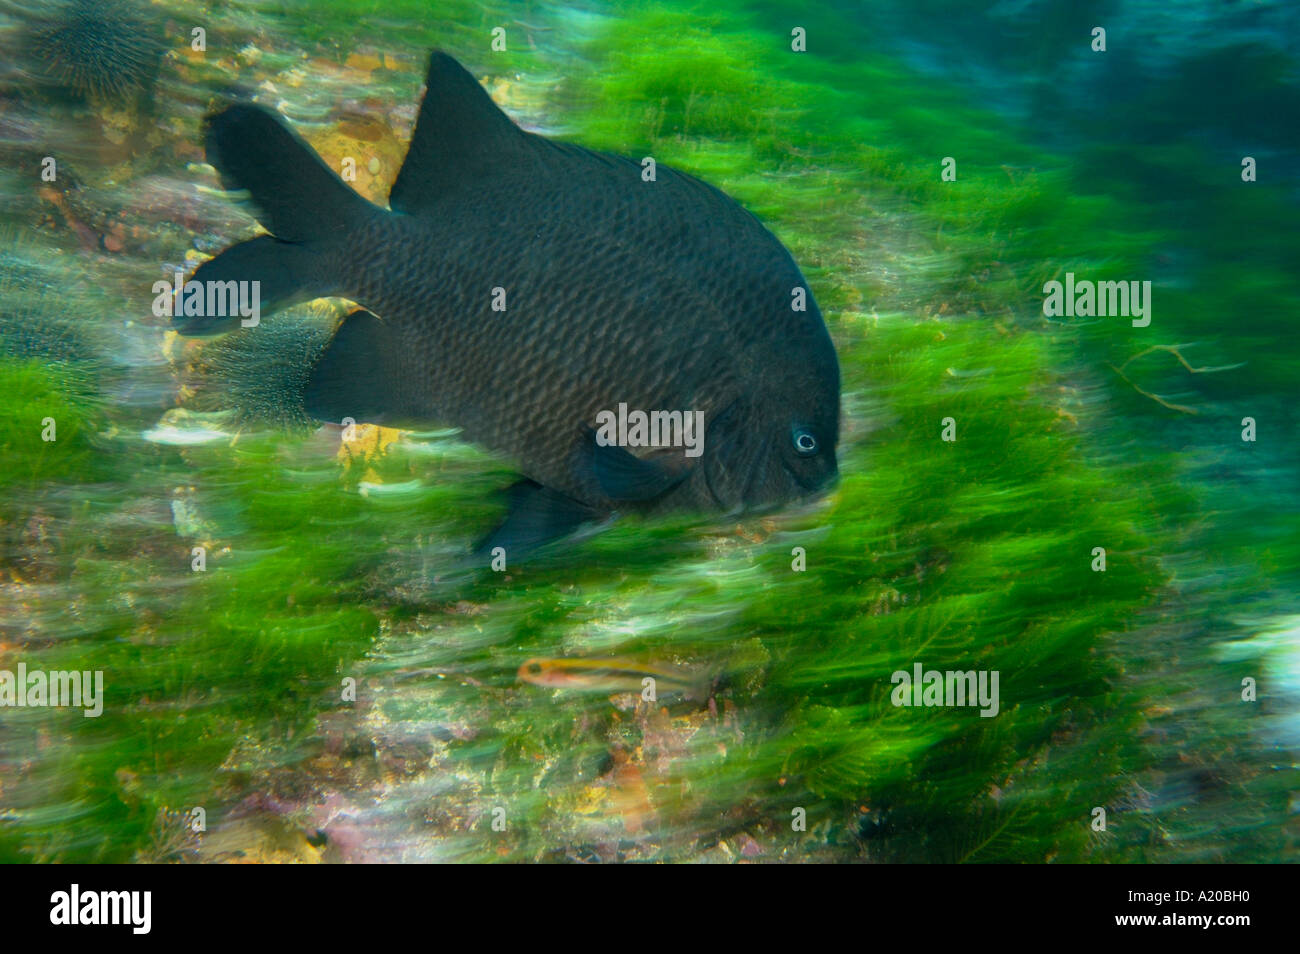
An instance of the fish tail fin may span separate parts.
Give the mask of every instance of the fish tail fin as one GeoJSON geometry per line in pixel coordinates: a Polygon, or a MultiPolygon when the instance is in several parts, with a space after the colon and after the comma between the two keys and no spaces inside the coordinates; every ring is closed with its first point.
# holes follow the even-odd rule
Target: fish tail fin
{"type": "Polygon", "coordinates": [[[206,118],[206,156],[228,187],[247,190],[264,215],[263,222],[275,237],[286,242],[313,242],[341,237],[381,211],[345,184],[319,155],[275,114],[254,104],[236,104],[206,118]]]}
{"type": "MultiPolygon", "coordinates": [[[[269,312],[301,300],[346,291],[347,250],[357,230],[385,213],[348,187],[306,142],[270,111],[251,104],[235,104],[207,118],[206,154],[227,188],[247,190],[260,213],[258,218],[271,234],[233,246],[199,268],[191,281],[259,281],[261,308],[269,312]]],[[[182,314],[178,303],[177,329],[186,334],[211,334],[230,329],[235,318],[225,315],[182,314]]]]}

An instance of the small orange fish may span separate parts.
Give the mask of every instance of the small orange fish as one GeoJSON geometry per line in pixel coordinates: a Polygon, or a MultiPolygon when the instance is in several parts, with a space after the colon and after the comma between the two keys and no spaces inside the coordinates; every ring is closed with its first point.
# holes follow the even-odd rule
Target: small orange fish
{"type": "Polygon", "coordinates": [[[518,679],[529,684],[549,688],[610,693],[627,692],[642,694],[648,689],[653,689],[653,701],[667,695],[678,695],[688,700],[703,703],[711,696],[712,679],[705,670],[644,662],[633,657],[622,656],[598,658],[531,658],[518,669],[518,679]]]}

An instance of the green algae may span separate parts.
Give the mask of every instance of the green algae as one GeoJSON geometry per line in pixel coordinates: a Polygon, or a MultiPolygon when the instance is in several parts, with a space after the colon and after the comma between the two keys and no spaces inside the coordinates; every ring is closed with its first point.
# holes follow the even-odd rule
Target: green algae
{"type": "MultiPolygon", "coordinates": [[[[1295,351],[1275,346],[1296,303],[1286,267],[1295,239],[1267,213],[1279,194],[1216,186],[1218,172],[1188,146],[1119,156],[1100,146],[1079,157],[1032,145],[1024,131],[888,57],[849,55],[853,27],[829,9],[793,18],[771,3],[747,11],[622,4],[581,43],[582,69],[551,92],[575,141],[674,164],[719,184],[761,215],[803,264],[840,349],[848,410],[839,486],[828,502],[768,523],[625,522],[500,574],[463,564],[468,547],[496,519],[509,465],[457,446],[449,434],[396,446],[347,470],[300,432],[298,408],[264,399],[278,360],[309,345],[234,338],[199,354],[215,383],[203,408],[257,408],[230,439],[183,450],[141,444],[120,428],[100,377],[23,344],[1,363],[7,582],[48,586],[6,598],[30,623],[20,635],[27,664],[106,671],[105,716],[42,712],[7,727],[13,751],[42,753],[20,787],[7,780],[0,816],[0,858],[127,861],[147,853],[161,813],[206,805],[214,824],[255,792],[326,788],[317,768],[337,718],[362,753],[347,757],[353,788],[413,786],[410,826],[461,860],[559,860],[592,843],[624,843],[627,857],[695,859],[742,831],[761,839],[768,858],[954,861],[1104,861],[1279,857],[1286,778],[1266,779],[1240,710],[1206,704],[1197,673],[1161,666],[1166,644],[1181,637],[1170,598],[1187,598],[1210,619],[1295,579],[1296,535],[1261,493],[1245,526],[1214,522],[1230,492],[1203,471],[1211,448],[1245,454],[1231,428],[1295,375],[1295,351]],[[652,712],[518,684],[516,670],[531,656],[618,655],[702,663],[717,673],[717,718],[674,706],[690,737],[669,745],[652,712]],[[1041,314],[1042,283],[1070,269],[1097,278],[1134,278],[1174,244],[1204,264],[1185,287],[1165,290],[1149,336],[1119,334],[1117,324],[1050,325],[1041,314]],[[648,838],[590,810],[591,793],[612,776],[611,751],[664,753],[670,783],[651,785],[660,829],[648,838]],[[890,675],[919,662],[931,668],[1000,672],[1002,713],[892,706],[890,675]],[[1142,793],[1178,759],[1198,761],[1221,789],[1156,808],[1142,793]],[[1190,374],[1178,363],[1124,365],[1149,347],[1192,342],[1195,366],[1249,362],[1248,370],[1190,374]],[[1170,206],[1191,194],[1206,203],[1194,229],[1173,229],[1152,185],[1170,206]],[[1151,742],[1171,701],[1186,717],[1174,745],[1151,742]],[[1177,559],[1198,546],[1225,556],[1230,575],[1177,559]],[[789,52],[789,25],[807,23],[818,55],[789,52]],[[419,755],[399,759],[393,733],[418,726],[419,755]],[[1132,388],[1132,381],[1201,413],[1175,412],[1132,388]],[[1229,337],[1219,321],[1226,312],[1259,316],[1229,337]],[[428,773],[447,780],[439,798],[419,800],[428,773]],[[58,443],[38,442],[45,417],[58,421],[58,443]],[[940,160],[957,158],[957,182],[940,181],[940,160]],[[1097,805],[1112,814],[1108,832],[1089,827],[1097,805]],[[486,826],[494,808],[510,821],[498,838],[486,826]],[[347,677],[361,684],[358,706],[341,697],[347,677]],[[399,494],[366,493],[365,483],[412,488],[399,494]],[[1233,824],[1199,829],[1227,805],[1233,824]],[[1176,454],[1186,440],[1207,451],[1191,461],[1176,454]],[[192,570],[193,546],[206,548],[207,569],[192,570]]],[[[418,60],[428,45],[486,50],[490,26],[535,20],[529,7],[445,8],[431,21],[400,4],[336,3],[307,18],[292,4],[264,25],[282,44],[337,45],[339,55],[387,42],[418,60]]],[[[501,76],[543,61],[516,45],[490,68],[501,76]]],[[[1248,654],[1216,672],[1229,687],[1259,667],[1248,654]]]]}

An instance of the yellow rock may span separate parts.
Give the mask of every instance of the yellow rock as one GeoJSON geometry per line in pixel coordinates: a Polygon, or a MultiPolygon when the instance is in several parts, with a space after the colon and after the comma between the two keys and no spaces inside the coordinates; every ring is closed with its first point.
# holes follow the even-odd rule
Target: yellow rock
{"type": "Polygon", "coordinates": [[[374,54],[353,52],[346,58],[345,65],[350,68],[369,71],[385,67],[385,61],[382,54],[374,54]]]}
{"type": "Polygon", "coordinates": [[[371,201],[384,206],[391,185],[384,171],[399,169],[405,154],[405,147],[386,124],[369,121],[346,121],[337,129],[310,135],[308,140],[330,168],[344,177],[350,187],[371,201]],[[346,166],[346,175],[344,159],[352,160],[346,166]]]}
{"type": "Polygon", "coordinates": [[[368,424],[358,424],[354,427],[353,440],[342,440],[337,456],[340,463],[348,470],[355,465],[366,467],[363,479],[375,483],[382,483],[379,477],[369,465],[383,456],[388,446],[400,438],[401,430],[368,424]]]}
{"type": "Polygon", "coordinates": [[[589,785],[584,788],[580,794],[574,809],[577,814],[590,815],[601,812],[603,804],[608,797],[610,792],[609,788],[602,786],[593,786],[589,785]]]}

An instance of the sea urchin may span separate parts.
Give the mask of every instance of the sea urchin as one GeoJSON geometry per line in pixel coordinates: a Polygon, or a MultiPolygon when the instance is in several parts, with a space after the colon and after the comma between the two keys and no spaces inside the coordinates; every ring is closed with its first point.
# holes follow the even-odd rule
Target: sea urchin
{"type": "Polygon", "coordinates": [[[132,0],[63,0],[38,17],[28,35],[29,48],[43,79],[79,94],[98,99],[126,99],[147,90],[154,82],[163,50],[156,24],[145,6],[132,0]]]}

